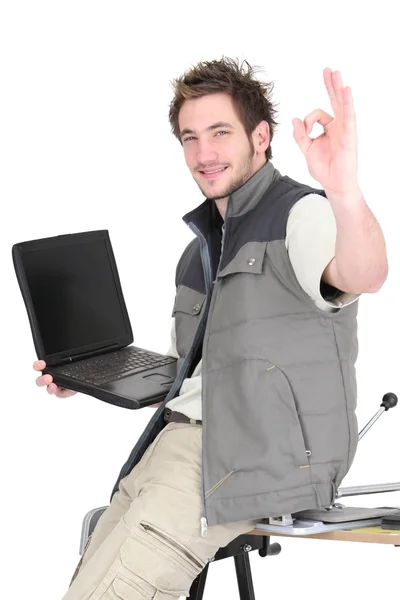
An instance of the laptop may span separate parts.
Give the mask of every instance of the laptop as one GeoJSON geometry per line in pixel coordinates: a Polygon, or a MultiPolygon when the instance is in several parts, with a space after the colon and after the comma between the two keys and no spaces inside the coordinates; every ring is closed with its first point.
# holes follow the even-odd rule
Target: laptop
{"type": "Polygon", "coordinates": [[[164,400],[176,376],[178,362],[175,358],[133,346],[133,334],[123,294],[108,230],[70,234],[18,243],[12,247],[12,257],[17,278],[27,311],[37,357],[46,361],[46,369],[42,372],[51,374],[55,383],[59,386],[89,395],[109,403],[129,409],[138,409],[164,400]]]}

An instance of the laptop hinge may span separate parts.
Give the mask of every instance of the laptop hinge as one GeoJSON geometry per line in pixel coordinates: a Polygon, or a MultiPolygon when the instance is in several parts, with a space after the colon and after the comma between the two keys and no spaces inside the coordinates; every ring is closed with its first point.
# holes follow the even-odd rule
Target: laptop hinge
{"type": "Polygon", "coordinates": [[[121,344],[116,343],[115,344],[104,346],[95,350],[91,351],[84,352],[65,357],[61,360],[61,364],[68,363],[78,360],[89,358],[100,354],[104,354],[105,350],[110,351],[121,348],[121,344]]]}

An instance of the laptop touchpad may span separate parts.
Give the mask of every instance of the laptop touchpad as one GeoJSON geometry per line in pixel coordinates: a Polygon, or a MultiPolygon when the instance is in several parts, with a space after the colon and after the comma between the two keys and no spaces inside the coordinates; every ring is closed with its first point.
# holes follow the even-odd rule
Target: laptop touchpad
{"type": "Polygon", "coordinates": [[[154,382],[163,383],[172,379],[171,377],[160,373],[152,373],[148,375],[144,375],[143,378],[154,382]]]}

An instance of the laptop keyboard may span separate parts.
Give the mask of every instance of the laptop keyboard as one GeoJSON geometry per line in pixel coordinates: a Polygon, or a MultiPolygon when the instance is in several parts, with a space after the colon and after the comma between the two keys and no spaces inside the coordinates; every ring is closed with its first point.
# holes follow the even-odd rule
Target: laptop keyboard
{"type": "Polygon", "coordinates": [[[154,368],[163,366],[176,361],[176,359],[171,357],[149,353],[140,349],[128,347],[117,351],[105,354],[63,367],[57,371],[68,376],[78,379],[97,385],[106,383],[120,379],[125,376],[142,372],[154,368]]]}

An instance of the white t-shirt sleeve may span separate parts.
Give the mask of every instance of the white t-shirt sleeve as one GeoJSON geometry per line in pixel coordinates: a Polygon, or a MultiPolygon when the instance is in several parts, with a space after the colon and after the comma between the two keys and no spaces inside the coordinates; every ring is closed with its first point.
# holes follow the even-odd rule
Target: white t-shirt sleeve
{"type": "Polygon", "coordinates": [[[308,194],[295,203],[288,217],[285,243],[291,263],[299,283],[308,296],[316,302],[317,306],[325,310],[336,309],[346,306],[356,301],[360,295],[343,292],[332,300],[325,299],[321,294],[321,280],[324,270],[335,255],[335,250],[337,229],[333,210],[328,199],[318,194],[308,194]]]}
{"type": "Polygon", "coordinates": [[[172,320],[171,331],[171,336],[169,349],[167,350],[166,355],[178,359],[179,357],[176,346],[176,334],[175,323],[175,319],[173,316],[172,320]]]}

